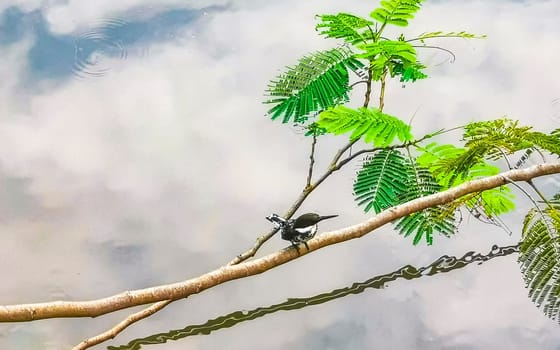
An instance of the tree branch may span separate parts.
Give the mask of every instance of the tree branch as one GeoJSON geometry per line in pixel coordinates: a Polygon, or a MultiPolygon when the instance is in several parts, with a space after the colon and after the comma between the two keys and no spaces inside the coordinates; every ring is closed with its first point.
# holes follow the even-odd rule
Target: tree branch
{"type": "Polygon", "coordinates": [[[240,323],[254,320],[261,317],[281,311],[289,311],[322,304],[352,295],[358,294],[372,288],[377,289],[390,287],[389,283],[401,279],[409,280],[446,273],[461,269],[475,263],[479,265],[498,257],[506,256],[519,252],[519,244],[515,245],[499,247],[495,246],[486,254],[470,251],[459,257],[443,255],[429,265],[418,267],[407,265],[388,273],[371,277],[367,280],[353,283],[347,287],[339,288],[312,296],[301,298],[288,298],[282,303],[258,307],[248,311],[237,311],[211,319],[202,324],[189,325],[180,329],[176,329],[129,341],[126,345],[114,346],[110,349],[119,350],[129,350],[138,349],[143,345],[153,345],[177,340],[196,335],[207,335],[216,330],[232,327],[240,323]]]}
{"type": "Polygon", "coordinates": [[[102,333],[90,338],[83,341],[71,350],[84,350],[98,344],[113,338],[120,333],[129,326],[134,323],[140,320],[150,316],[155,313],[162,309],[174,301],[170,300],[164,300],[166,301],[161,301],[154,304],[149,307],[138,312],[130,315],[122,321],[110,329],[102,333]]]}
{"type": "Polygon", "coordinates": [[[512,170],[482,179],[470,181],[442,192],[413,200],[401,205],[390,208],[361,223],[335,231],[325,233],[308,241],[309,251],[302,249],[298,252],[290,247],[255,260],[247,261],[236,265],[224,266],[203,275],[185,281],[138,290],[129,291],[97,300],[81,301],[61,301],[27,304],[0,306],[0,322],[23,322],[51,318],[74,317],[95,317],[126,308],[163,301],[181,299],[229,281],[259,274],[312,252],[330,245],[361,237],[376,229],[405,216],[433,206],[449,203],[469,193],[485,191],[506,184],[510,181],[528,181],[537,177],[560,173],[560,163],[553,164],[542,164],[524,169],[512,170]]]}
{"type": "MultiPolygon", "coordinates": [[[[339,165],[338,162],[345,152],[353,146],[359,139],[354,140],[350,141],[340,149],[339,149],[333,158],[328,169],[315,183],[311,183],[312,168],[314,159],[312,158],[308,174],[308,177],[306,185],[302,192],[283,217],[289,219],[293,216],[311,192],[320,184],[334,172],[340,169],[342,165],[339,165]]],[[[276,228],[262,235],[257,238],[252,248],[240,254],[228,263],[229,266],[238,264],[254,256],[263,244],[278,232],[278,228],[276,228]]],[[[366,89],[363,107],[367,107],[369,105],[372,86],[372,77],[373,72],[370,67],[368,70],[368,77],[366,81],[366,89]]],[[[382,84],[382,89],[380,97],[380,104],[383,104],[384,92],[384,79],[382,84]]],[[[313,141],[311,158],[312,157],[314,157],[314,148],[316,140],[313,141]]]]}

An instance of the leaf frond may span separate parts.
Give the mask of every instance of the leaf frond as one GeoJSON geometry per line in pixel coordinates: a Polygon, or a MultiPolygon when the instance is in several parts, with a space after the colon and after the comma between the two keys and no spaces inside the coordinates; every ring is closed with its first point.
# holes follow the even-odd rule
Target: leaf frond
{"type": "Polygon", "coordinates": [[[441,38],[453,38],[476,39],[484,39],[488,37],[482,33],[482,35],[470,33],[464,31],[456,32],[448,32],[436,31],[432,32],[423,33],[416,37],[411,39],[406,40],[407,42],[416,41],[421,41],[423,44],[426,39],[441,38]]]}
{"type": "Polygon", "coordinates": [[[391,40],[382,40],[375,42],[357,46],[365,52],[356,55],[356,57],[366,58],[371,60],[373,58],[383,58],[387,61],[394,59],[399,59],[405,62],[416,62],[416,51],[412,45],[406,42],[398,40],[397,41],[391,40]]]}
{"type": "MultiPolygon", "coordinates": [[[[441,152],[436,163],[432,164],[430,168],[441,183],[448,187],[461,183],[472,178],[469,172],[473,171],[482,164],[487,167],[485,160],[495,161],[504,157],[509,161],[506,157],[520,151],[526,151],[530,149],[544,150],[554,154],[560,154],[560,139],[553,134],[549,134],[533,131],[531,127],[519,126],[517,121],[503,118],[490,121],[477,122],[466,125],[463,137],[466,147],[461,149],[448,145],[447,149],[437,150],[434,145],[428,152],[441,152]],[[443,182],[442,178],[446,179],[447,183],[443,182]]],[[[421,160],[425,157],[430,157],[422,155],[421,160]]]]}
{"type": "MultiPolygon", "coordinates": [[[[434,233],[440,233],[446,236],[452,236],[457,230],[457,224],[456,213],[458,212],[448,205],[441,205],[428,208],[412,214],[400,219],[396,226],[400,233],[406,237],[413,235],[413,244],[417,245],[424,237],[428,246],[433,243],[433,237],[434,233]]],[[[428,169],[420,166],[412,160],[408,169],[409,173],[406,180],[407,191],[402,194],[400,201],[402,203],[439,192],[442,188],[428,169]]]]}
{"type": "MultiPolygon", "coordinates": [[[[448,144],[441,145],[434,142],[422,147],[418,147],[423,153],[417,158],[417,162],[422,166],[427,167],[444,189],[459,185],[464,182],[498,174],[501,170],[493,165],[489,164],[482,160],[472,165],[460,177],[455,173],[456,159],[461,158],[467,149],[448,144]]],[[[510,188],[506,186],[502,186],[475,195],[468,199],[464,198],[464,203],[471,212],[475,209],[479,210],[479,214],[484,214],[488,220],[495,216],[511,211],[515,208],[514,196],[510,188]]]]}
{"type": "Polygon", "coordinates": [[[383,113],[378,108],[365,108],[353,109],[343,106],[338,106],[321,112],[317,122],[318,126],[324,128],[329,132],[337,135],[351,132],[350,139],[355,140],[364,137],[364,141],[368,143],[370,142],[379,147],[389,146],[393,142],[396,137],[403,142],[410,141],[413,137],[410,131],[410,126],[406,124],[396,117],[383,113]]]}
{"type": "Polygon", "coordinates": [[[560,209],[551,206],[542,209],[532,208],[526,216],[524,222],[522,232],[522,240],[518,262],[531,299],[550,318],[560,322],[560,228],[560,209]]]}
{"type": "Polygon", "coordinates": [[[370,17],[383,24],[392,24],[398,26],[408,26],[408,20],[413,18],[415,13],[419,10],[423,0],[382,0],[380,3],[380,7],[375,9],[374,11],[370,13],[370,17]]]}
{"type": "Polygon", "coordinates": [[[367,43],[367,41],[373,40],[373,36],[368,27],[374,24],[372,21],[347,13],[339,13],[335,15],[320,15],[316,16],[322,21],[316,27],[320,34],[328,38],[342,39],[347,42],[353,44],[360,42],[367,43]]]}
{"type": "Polygon", "coordinates": [[[274,105],[267,112],[273,120],[282,117],[282,122],[286,123],[292,120],[296,123],[302,124],[308,119],[312,112],[323,110],[348,101],[348,92],[350,91],[348,70],[355,71],[361,70],[365,66],[354,57],[354,53],[348,48],[342,47],[324,51],[320,51],[301,58],[296,66],[290,67],[269,84],[265,94],[270,98],[263,103],[274,105]]]}
{"type": "Polygon", "coordinates": [[[407,189],[408,161],[398,150],[382,150],[366,158],[363,163],[361,168],[358,172],[353,186],[355,199],[359,206],[365,205],[364,211],[368,212],[373,209],[377,213],[400,203],[399,199],[407,189]]]}

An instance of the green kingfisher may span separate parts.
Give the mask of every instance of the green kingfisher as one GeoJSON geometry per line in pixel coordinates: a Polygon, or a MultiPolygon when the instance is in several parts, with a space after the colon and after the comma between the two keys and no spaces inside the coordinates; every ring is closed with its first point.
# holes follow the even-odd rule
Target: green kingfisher
{"type": "Polygon", "coordinates": [[[314,237],[318,229],[317,223],[326,219],[337,217],[339,215],[328,215],[324,216],[314,213],[306,213],[295,219],[286,220],[276,214],[272,214],[266,217],[266,219],[273,223],[281,232],[281,238],[290,241],[297,250],[297,244],[303,242],[308,250],[309,250],[307,243],[308,240],[314,237]]]}

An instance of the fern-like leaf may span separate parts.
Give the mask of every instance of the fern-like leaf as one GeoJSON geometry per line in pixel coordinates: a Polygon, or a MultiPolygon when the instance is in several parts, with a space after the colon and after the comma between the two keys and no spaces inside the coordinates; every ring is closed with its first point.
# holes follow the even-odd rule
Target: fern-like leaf
{"type": "MultiPolygon", "coordinates": [[[[457,230],[456,210],[452,210],[446,205],[431,207],[404,217],[397,223],[396,227],[405,238],[414,234],[413,243],[416,246],[424,237],[428,245],[433,244],[433,233],[438,232],[446,236],[453,235],[457,230]]],[[[416,163],[412,162],[409,167],[409,173],[407,176],[407,190],[399,200],[403,203],[418,198],[439,192],[442,188],[428,169],[421,167],[416,163]]]]}
{"type": "Polygon", "coordinates": [[[389,146],[396,137],[403,142],[410,141],[413,137],[410,131],[410,126],[406,124],[396,117],[383,113],[378,108],[365,108],[353,109],[343,106],[337,106],[320,113],[317,125],[336,135],[351,132],[350,140],[355,140],[364,136],[364,142],[372,142],[375,146],[382,147],[389,146]]]}
{"type": "Polygon", "coordinates": [[[312,112],[323,110],[348,101],[348,93],[350,89],[348,70],[357,71],[363,68],[363,64],[354,57],[354,53],[348,48],[343,47],[326,51],[322,51],[303,57],[295,67],[288,67],[287,71],[279,75],[275,81],[271,81],[266,92],[269,98],[265,103],[275,105],[267,112],[273,120],[282,117],[283,124],[292,120],[297,123],[304,123],[312,112]]]}
{"type": "Polygon", "coordinates": [[[372,209],[377,213],[400,203],[399,199],[407,189],[407,178],[409,165],[407,160],[398,150],[383,150],[370,157],[366,158],[361,168],[358,172],[354,185],[354,194],[359,206],[365,205],[364,211],[368,212],[372,209]]]}
{"type": "Polygon", "coordinates": [[[480,193],[477,199],[466,204],[471,208],[478,208],[482,209],[484,214],[488,219],[515,210],[515,205],[514,201],[515,197],[510,188],[506,186],[501,186],[496,188],[480,193]]]}
{"type": "Polygon", "coordinates": [[[374,58],[383,57],[387,61],[393,59],[399,59],[405,62],[416,62],[416,52],[413,46],[406,42],[398,40],[397,41],[391,40],[383,40],[372,43],[364,44],[359,46],[359,48],[365,51],[355,56],[357,57],[370,59],[374,58]]]}
{"type": "MultiPolygon", "coordinates": [[[[442,188],[427,168],[422,167],[412,161],[397,150],[383,150],[378,152],[373,156],[366,159],[358,173],[354,185],[354,196],[359,205],[365,205],[364,211],[368,212],[372,209],[377,213],[394,206],[418,198],[439,192],[442,188]]],[[[451,205],[441,205],[423,210],[400,219],[396,226],[400,233],[406,237],[413,235],[413,244],[417,245],[424,237],[428,245],[433,244],[433,235],[437,232],[450,236],[457,231],[456,208],[451,205]]]]}
{"type": "Polygon", "coordinates": [[[399,26],[408,26],[408,20],[413,18],[415,13],[418,11],[423,0],[382,0],[380,4],[381,6],[373,11],[370,15],[372,18],[384,24],[391,24],[399,26]]]}
{"type": "MultiPolygon", "coordinates": [[[[437,180],[444,190],[468,181],[478,179],[495,175],[499,173],[500,169],[481,160],[468,168],[462,176],[457,176],[453,167],[456,163],[456,159],[461,157],[466,152],[466,148],[461,148],[448,144],[441,145],[436,143],[431,143],[420,149],[423,153],[417,158],[417,162],[422,166],[427,167],[437,180]]],[[[476,208],[478,213],[484,214],[488,220],[493,217],[515,209],[514,196],[509,187],[505,186],[502,186],[465,198],[463,203],[471,210],[476,208]]]]}
{"type": "MultiPolygon", "coordinates": [[[[468,173],[478,164],[485,164],[484,159],[495,160],[514,154],[519,151],[525,151],[529,149],[538,149],[547,151],[554,154],[560,154],[560,138],[552,134],[548,135],[540,132],[531,131],[531,127],[519,126],[517,121],[505,118],[489,121],[472,123],[465,126],[464,139],[466,148],[461,151],[454,150],[453,156],[447,156],[439,161],[434,172],[440,180],[439,174],[445,174],[449,186],[466,181],[469,177],[468,173]]],[[[434,170],[435,164],[430,167],[434,170]]]]}
{"type": "Polygon", "coordinates": [[[529,296],[543,311],[550,318],[560,321],[560,209],[551,206],[543,209],[532,208],[525,218],[522,233],[522,239],[520,251],[519,262],[522,274],[529,291],[529,296]]]}
{"type": "Polygon", "coordinates": [[[418,62],[402,62],[396,61],[391,65],[389,65],[391,77],[400,76],[400,82],[414,82],[417,80],[424,79],[428,77],[422,70],[426,68],[426,66],[418,62]]]}
{"type": "Polygon", "coordinates": [[[359,42],[367,43],[367,41],[373,40],[373,35],[368,27],[372,25],[373,22],[351,14],[344,13],[340,13],[336,15],[319,15],[321,22],[316,27],[320,34],[330,38],[342,39],[349,43],[355,44],[359,42]]]}
{"type": "Polygon", "coordinates": [[[370,61],[369,68],[372,74],[373,80],[379,80],[387,68],[392,76],[406,74],[417,79],[423,77],[420,71],[422,65],[416,61],[416,51],[412,45],[401,40],[394,41],[390,40],[382,40],[371,43],[359,45],[357,46],[364,51],[355,57],[364,58],[370,61]]]}
{"type": "Polygon", "coordinates": [[[495,120],[471,123],[465,127],[464,139],[467,141],[465,145],[470,148],[477,148],[483,151],[482,153],[491,159],[497,159],[503,156],[504,153],[508,155],[518,151],[536,147],[554,154],[560,155],[560,138],[553,133],[549,135],[541,132],[532,131],[531,127],[518,125],[518,121],[503,118],[495,120]]]}
{"type": "Polygon", "coordinates": [[[466,31],[456,32],[447,32],[438,31],[434,32],[430,32],[421,34],[416,38],[405,40],[408,42],[420,40],[423,44],[426,39],[441,38],[453,38],[476,39],[484,39],[488,36],[484,35],[480,35],[464,32],[466,31]]]}
{"type": "Polygon", "coordinates": [[[450,144],[439,144],[434,142],[418,149],[423,152],[421,154],[417,159],[417,161],[420,166],[427,167],[437,180],[439,184],[446,188],[450,187],[449,184],[453,176],[453,172],[448,165],[449,160],[454,160],[465,152],[465,148],[460,148],[450,144]]]}

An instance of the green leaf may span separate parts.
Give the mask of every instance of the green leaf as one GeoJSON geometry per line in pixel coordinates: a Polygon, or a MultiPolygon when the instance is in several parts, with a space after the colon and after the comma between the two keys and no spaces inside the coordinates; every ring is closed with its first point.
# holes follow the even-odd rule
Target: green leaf
{"type": "Polygon", "coordinates": [[[559,236],[560,228],[560,211],[554,207],[547,207],[542,209],[532,208],[525,218],[522,233],[522,239],[519,258],[518,260],[523,277],[529,292],[529,296],[549,318],[560,321],[560,240],[559,236]]]}
{"type": "MultiPolygon", "coordinates": [[[[428,169],[420,166],[406,157],[397,150],[381,150],[371,157],[367,157],[358,173],[354,185],[354,194],[359,206],[365,205],[364,211],[368,212],[372,209],[377,213],[394,206],[425,196],[437,193],[442,189],[428,169]]],[[[414,213],[399,220],[396,226],[400,233],[406,237],[413,235],[413,245],[418,244],[424,237],[428,245],[433,244],[433,235],[437,232],[450,236],[457,231],[456,207],[446,205],[433,207],[414,213]]]]}
{"type": "Polygon", "coordinates": [[[407,42],[419,40],[423,43],[426,39],[439,38],[453,38],[476,39],[484,39],[488,36],[484,35],[480,35],[476,34],[468,33],[464,31],[458,32],[448,32],[437,31],[431,32],[421,34],[417,37],[412,39],[406,40],[407,42]]]}
{"type": "MultiPolygon", "coordinates": [[[[454,186],[468,180],[476,178],[470,173],[478,167],[489,167],[485,160],[495,160],[512,155],[516,152],[535,149],[544,150],[554,154],[560,154],[560,139],[553,134],[548,135],[540,132],[533,132],[531,127],[519,126],[517,121],[505,118],[489,121],[471,123],[466,126],[463,138],[466,147],[461,149],[451,145],[443,145],[432,144],[424,147],[424,153],[420,158],[420,163],[426,165],[430,163],[429,167],[440,183],[446,187],[454,186]]],[[[518,162],[519,166],[523,164],[525,160],[518,162]]]]}
{"type": "Polygon", "coordinates": [[[445,188],[451,187],[452,182],[454,182],[457,177],[456,172],[450,164],[467,151],[463,148],[460,148],[450,144],[444,144],[442,145],[434,142],[422,147],[418,147],[419,150],[423,152],[417,159],[417,161],[420,166],[428,168],[435,177],[439,184],[445,188]]]}
{"type": "Polygon", "coordinates": [[[373,39],[373,36],[368,27],[373,24],[373,22],[351,14],[344,13],[340,13],[336,15],[319,15],[321,22],[316,27],[320,34],[330,38],[342,39],[350,43],[354,44],[358,42],[366,42],[373,39]]]}
{"type": "Polygon", "coordinates": [[[393,142],[396,137],[403,142],[410,141],[413,137],[410,131],[410,126],[394,116],[382,113],[378,108],[365,108],[353,109],[342,106],[338,106],[324,111],[318,117],[317,125],[336,135],[351,132],[350,140],[354,140],[363,137],[365,142],[372,142],[375,146],[382,147],[388,146],[393,142]]]}
{"type": "Polygon", "coordinates": [[[410,63],[416,63],[416,51],[412,45],[404,41],[383,40],[357,46],[365,52],[356,55],[356,57],[365,58],[370,59],[383,57],[385,61],[397,59],[410,63]]]}
{"type": "Polygon", "coordinates": [[[282,122],[286,123],[292,120],[297,123],[304,123],[312,113],[329,108],[348,101],[348,93],[350,89],[348,70],[357,71],[363,68],[363,64],[354,57],[354,53],[348,48],[343,47],[330,50],[317,52],[302,58],[296,66],[288,67],[287,71],[281,74],[274,80],[269,83],[266,93],[269,99],[263,102],[274,106],[267,111],[273,120],[282,117],[282,122]]]}
{"type": "MultiPolygon", "coordinates": [[[[417,162],[423,167],[427,167],[444,190],[468,181],[495,175],[499,173],[500,169],[483,161],[473,164],[460,176],[455,172],[453,167],[456,159],[462,157],[466,150],[449,144],[445,144],[441,145],[434,142],[429,144],[424,147],[418,147],[423,153],[417,158],[417,162]]],[[[515,208],[514,196],[508,186],[502,186],[477,194],[479,195],[465,197],[461,202],[471,209],[474,208],[480,209],[488,218],[511,211],[515,208]]]]}
{"type": "Polygon", "coordinates": [[[468,148],[471,153],[476,153],[480,156],[492,159],[499,159],[505,155],[509,155],[518,151],[536,148],[547,151],[553,154],[560,155],[560,137],[553,133],[547,134],[540,132],[532,131],[532,127],[524,126],[518,126],[519,122],[505,118],[495,120],[471,123],[465,127],[464,139],[468,148]]]}
{"type": "Polygon", "coordinates": [[[365,205],[364,211],[369,212],[372,208],[376,213],[400,203],[399,199],[406,190],[408,170],[409,165],[407,160],[398,150],[382,150],[365,159],[360,170],[358,172],[353,186],[355,198],[359,206],[365,205]]]}
{"type": "Polygon", "coordinates": [[[408,20],[413,18],[415,13],[418,11],[423,0],[382,0],[380,4],[381,6],[370,13],[370,16],[383,24],[391,24],[399,26],[408,26],[408,20]]]}
{"type": "Polygon", "coordinates": [[[410,63],[412,62],[404,62],[394,61],[390,67],[391,77],[400,76],[400,82],[407,82],[411,81],[414,82],[420,79],[424,79],[428,77],[422,70],[427,67],[418,62],[410,63]]]}
{"type": "MultiPolygon", "coordinates": [[[[433,243],[433,233],[438,232],[446,236],[453,235],[457,230],[456,209],[447,205],[442,205],[431,207],[404,217],[397,223],[396,228],[400,233],[406,237],[413,235],[413,244],[416,245],[424,238],[429,246],[433,243]]],[[[429,170],[413,162],[409,165],[406,186],[407,190],[402,195],[400,199],[401,203],[407,202],[414,199],[440,192],[442,188],[437,182],[429,170]]]]}
{"type": "Polygon", "coordinates": [[[305,136],[318,136],[326,134],[328,132],[326,129],[319,127],[317,123],[315,122],[310,124],[306,127],[306,131],[305,136]]]}

